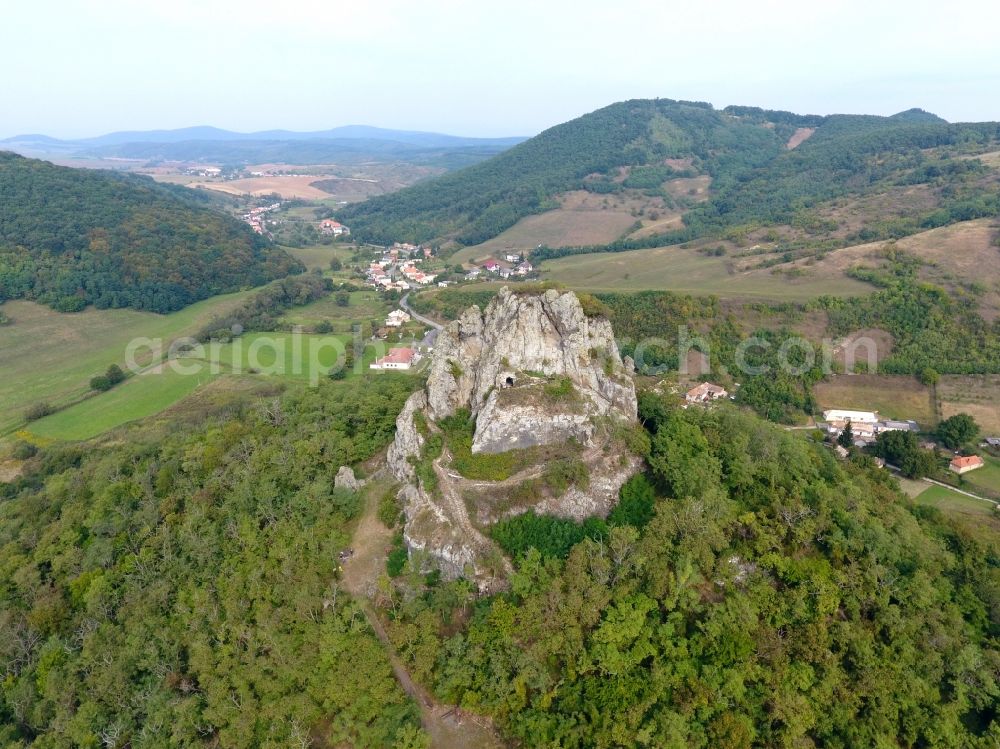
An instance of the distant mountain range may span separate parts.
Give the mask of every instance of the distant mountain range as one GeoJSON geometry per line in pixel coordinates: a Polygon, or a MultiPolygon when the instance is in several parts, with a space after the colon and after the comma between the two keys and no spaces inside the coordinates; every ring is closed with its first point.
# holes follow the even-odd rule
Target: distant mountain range
{"type": "Polygon", "coordinates": [[[40,134],[23,134],[0,140],[0,149],[35,157],[126,158],[153,160],[250,163],[272,161],[294,164],[354,162],[370,159],[398,159],[406,162],[436,164],[453,168],[481,161],[523,141],[524,137],[482,138],[457,136],[437,133],[387,129],[362,125],[349,125],[326,130],[306,132],[275,130],[241,133],[208,126],[200,126],[168,130],[122,131],[89,138],[66,140],[40,134]]]}

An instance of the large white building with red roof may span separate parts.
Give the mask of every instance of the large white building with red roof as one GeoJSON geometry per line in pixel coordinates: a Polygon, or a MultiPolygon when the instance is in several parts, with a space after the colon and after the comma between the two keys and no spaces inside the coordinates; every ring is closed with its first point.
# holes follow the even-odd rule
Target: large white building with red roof
{"type": "Polygon", "coordinates": [[[410,369],[412,365],[418,362],[420,358],[419,352],[411,348],[392,348],[385,356],[375,360],[370,366],[370,369],[377,370],[406,370],[410,369]]]}

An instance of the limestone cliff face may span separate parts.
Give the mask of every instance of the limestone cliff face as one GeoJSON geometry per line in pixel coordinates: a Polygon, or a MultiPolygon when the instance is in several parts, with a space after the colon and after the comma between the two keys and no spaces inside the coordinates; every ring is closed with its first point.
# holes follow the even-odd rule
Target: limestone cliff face
{"type": "Polygon", "coordinates": [[[602,318],[588,318],[574,293],[550,290],[541,295],[528,296],[513,293],[505,286],[482,314],[477,307],[470,308],[456,321],[447,326],[438,337],[427,387],[428,405],[433,418],[438,419],[453,414],[459,407],[468,407],[475,417],[483,409],[492,391],[519,384],[525,373],[568,377],[591,403],[593,412],[600,414],[616,411],[632,419],[636,413],[636,398],[630,372],[620,357],[609,320],[602,318]]]}
{"type": "Polygon", "coordinates": [[[418,476],[413,464],[423,459],[428,431],[438,432],[436,422],[466,408],[475,419],[472,453],[497,453],[520,449],[571,444],[591,473],[587,490],[573,488],[560,497],[539,495],[534,510],[579,519],[592,515],[606,515],[616,501],[619,487],[637,468],[638,460],[604,444],[611,423],[635,421],[637,408],[631,361],[621,359],[610,323],[604,318],[588,318],[574,293],[551,290],[539,295],[521,295],[504,288],[483,311],[474,306],[439,333],[425,389],[411,396],[397,420],[397,435],[387,457],[391,473],[405,485],[401,491],[406,519],[404,535],[411,550],[433,559],[447,576],[469,575],[488,588],[504,577],[510,566],[483,531],[491,522],[517,511],[492,509],[519,482],[537,478],[544,470],[544,465],[529,466],[500,484],[465,479],[449,467],[449,447],[418,476]],[[430,486],[424,484],[432,468],[435,478],[430,486]]]}

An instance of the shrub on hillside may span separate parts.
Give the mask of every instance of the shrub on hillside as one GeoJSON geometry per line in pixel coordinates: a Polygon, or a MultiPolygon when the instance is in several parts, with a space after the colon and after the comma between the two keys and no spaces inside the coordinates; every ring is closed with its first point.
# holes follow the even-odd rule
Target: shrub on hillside
{"type": "Polygon", "coordinates": [[[54,412],[54,408],[47,402],[39,402],[27,408],[24,414],[24,418],[29,422],[37,420],[49,415],[54,412]]]}

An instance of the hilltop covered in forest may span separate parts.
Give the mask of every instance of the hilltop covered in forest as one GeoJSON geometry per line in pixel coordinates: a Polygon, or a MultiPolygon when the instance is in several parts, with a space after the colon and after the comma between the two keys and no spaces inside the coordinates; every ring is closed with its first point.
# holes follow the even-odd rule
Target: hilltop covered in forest
{"type": "Polygon", "coordinates": [[[210,198],[195,191],[158,184],[145,177],[62,167],[0,151],[0,300],[21,298],[32,299],[64,311],[76,311],[90,304],[103,308],[127,307],[167,313],[209,296],[261,284],[303,269],[298,262],[245,225],[210,206],[210,198]]]}
{"type": "Polygon", "coordinates": [[[620,249],[664,245],[756,227],[829,220],[821,210],[834,199],[888,192],[903,186],[924,186],[930,194],[927,200],[912,201],[916,214],[884,218],[860,229],[862,239],[896,236],[958,220],[994,215],[1000,210],[1000,185],[993,170],[972,156],[998,146],[1000,127],[997,123],[952,124],[919,109],[888,117],[857,115],[814,116],[736,106],[718,110],[705,103],[658,99],[619,102],[555,127],[481,164],[349,207],[342,215],[358,236],[375,241],[451,239],[466,245],[480,243],[498,235],[526,216],[556,209],[567,192],[578,191],[607,196],[624,193],[659,198],[658,210],[677,210],[677,222],[644,232],[627,231],[611,247],[620,249]],[[694,201],[684,187],[697,176],[710,184],[705,200],[694,201]]]}

